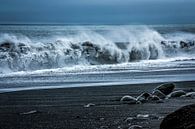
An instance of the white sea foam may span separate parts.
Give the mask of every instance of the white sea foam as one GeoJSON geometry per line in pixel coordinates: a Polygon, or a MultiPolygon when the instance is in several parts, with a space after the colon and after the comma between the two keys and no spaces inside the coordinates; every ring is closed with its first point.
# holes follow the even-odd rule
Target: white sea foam
{"type": "MultiPolygon", "coordinates": [[[[136,26],[132,27],[124,26],[120,26],[118,27],[114,27],[108,31],[101,33],[96,32],[92,29],[82,27],[77,27],[77,32],[72,35],[71,34],[65,35],[53,35],[49,37],[44,37],[34,38],[19,34],[10,34],[6,33],[0,34],[0,73],[6,73],[22,71],[32,71],[37,70],[34,72],[43,71],[52,71],[59,70],[66,71],[74,69],[77,71],[80,69],[92,69],[92,70],[105,67],[106,66],[111,67],[122,66],[125,64],[129,64],[129,62],[142,61],[149,62],[189,60],[193,60],[194,50],[194,45],[191,43],[194,43],[195,35],[187,33],[172,33],[163,35],[151,28],[144,26],[136,26]],[[189,41],[192,45],[182,48],[181,48],[181,41],[189,41]],[[114,65],[107,65],[109,64],[116,64],[114,65]]],[[[188,42],[185,43],[188,45],[188,42]]]]}

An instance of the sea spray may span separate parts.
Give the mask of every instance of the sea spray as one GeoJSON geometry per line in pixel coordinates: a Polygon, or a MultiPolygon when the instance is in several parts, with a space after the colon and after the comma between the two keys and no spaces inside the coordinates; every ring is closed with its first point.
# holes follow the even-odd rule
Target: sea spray
{"type": "Polygon", "coordinates": [[[45,37],[34,38],[23,34],[7,33],[0,33],[0,71],[1,73],[21,71],[37,70],[46,69],[59,68],[78,65],[87,65],[85,66],[93,65],[116,64],[139,61],[142,60],[151,60],[167,58],[184,55],[189,55],[193,54],[194,46],[193,44],[195,39],[193,34],[187,34],[185,33],[183,38],[179,38],[172,33],[170,34],[163,35],[151,28],[145,26],[133,27],[113,27],[111,30],[107,31],[98,32],[91,29],[82,27],[83,28],[77,27],[78,31],[76,33],[67,35],[57,34],[51,36],[45,37]],[[184,41],[184,45],[180,44],[184,41]]]}

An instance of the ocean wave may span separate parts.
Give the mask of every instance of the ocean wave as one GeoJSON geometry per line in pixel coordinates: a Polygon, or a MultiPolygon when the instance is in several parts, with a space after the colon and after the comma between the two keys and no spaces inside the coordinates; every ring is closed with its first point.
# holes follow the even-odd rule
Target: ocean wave
{"type": "Polygon", "coordinates": [[[195,42],[195,35],[191,34],[183,33],[174,33],[163,35],[159,33],[156,30],[143,26],[141,27],[136,27],[129,29],[122,27],[106,32],[108,33],[101,34],[91,30],[80,31],[73,35],[54,35],[50,37],[43,37],[38,40],[22,35],[4,33],[0,34],[0,73],[4,73],[22,71],[28,71],[45,69],[60,68],[70,66],[68,67],[79,65],[85,66],[94,65],[112,64],[116,64],[139,61],[142,60],[153,60],[165,58],[189,55],[194,54],[195,42]]]}

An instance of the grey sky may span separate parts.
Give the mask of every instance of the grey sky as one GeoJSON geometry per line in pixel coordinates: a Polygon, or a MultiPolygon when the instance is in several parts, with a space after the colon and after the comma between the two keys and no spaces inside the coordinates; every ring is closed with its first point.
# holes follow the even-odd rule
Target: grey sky
{"type": "Polygon", "coordinates": [[[71,23],[76,24],[129,24],[163,24],[172,23],[172,24],[189,23],[187,24],[195,23],[195,0],[0,0],[0,23],[63,23],[67,24],[71,23]]]}

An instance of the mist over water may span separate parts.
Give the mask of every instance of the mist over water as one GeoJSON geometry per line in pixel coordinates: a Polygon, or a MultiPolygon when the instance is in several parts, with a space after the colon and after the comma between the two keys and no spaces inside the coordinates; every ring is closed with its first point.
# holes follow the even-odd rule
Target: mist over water
{"type": "Polygon", "coordinates": [[[30,88],[42,88],[66,86],[80,86],[105,84],[138,83],[156,82],[171,81],[178,81],[193,80],[195,67],[195,30],[193,25],[178,26],[174,25],[154,26],[132,25],[105,26],[101,25],[97,26],[45,26],[41,25],[37,26],[0,26],[0,84],[2,92],[30,88]]]}
{"type": "Polygon", "coordinates": [[[193,59],[194,49],[195,34],[187,32],[179,32],[179,31],[162,34],[153,28],[145,26],[70,26],[62,28],[53,26],[5,26],[7,27],[1,26],[0,41],[0,72],[5,73],[21,71],[31,71],[35,70],[59,68],[77,66],[79,65],[84,66],[96,65],[115,64],[138,62],[142,60],[156,60],[161,59],[185,57],[188,59],[193,59]],[[181,42],[185,42],[188,48],[181,47],[181,42]]]}

